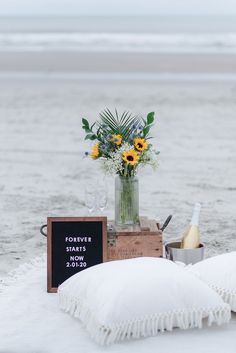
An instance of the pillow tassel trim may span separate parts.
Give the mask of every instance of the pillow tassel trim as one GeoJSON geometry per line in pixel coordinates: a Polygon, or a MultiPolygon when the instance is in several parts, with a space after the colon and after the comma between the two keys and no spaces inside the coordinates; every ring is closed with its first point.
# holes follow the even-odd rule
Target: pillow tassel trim
{"type": "Polygon", "coordinates": [[[113,343],[131,338],[137,338],[155,336],[158,332],[171,331],[175,328],[185,329],[194,328],[202,328],[203,323],[203,319],[208,317],[208,325],[211,326],[214,322],[218,325],[230,322],[231,312],[228,304],[223,304],[213,310],[205,309],[179,310],[144,317],[139,319],[127,321],[107,326],[100,324],[91,313],[89,309],[84,305],[80,303],[77,299],[73,299],[65,294],[60,292],[60,287],[58,288],[60,308],[72,316],[80,319],[93,339],[98,343],[102,345],[108,345],[113,343]]]}
{"type": "Polygon", "coordinates": [[[217,286],[210,284],[210,287],[215,291],[221,296],[223,301],[230,305],[232,311],[236,312],[236,292],[221,288],[217,286]]]}

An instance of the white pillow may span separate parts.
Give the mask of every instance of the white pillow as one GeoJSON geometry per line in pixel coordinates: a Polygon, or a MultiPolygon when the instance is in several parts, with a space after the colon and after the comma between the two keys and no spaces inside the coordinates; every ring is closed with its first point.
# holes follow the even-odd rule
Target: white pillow
{"type": "Polygon", "coordinates": [[[202,327],[203,318],[208,317],[208,324],[215,322],[220,325],[230,320],[230,307],[222,301],[219,295],[207,285],[187,271],[169,260],[149,257],[108,262],[91,267],[69,278],[58,288],[60,307],[64,310],[82,321],[90,334],[98,343],[107,344],[130,338],[136,338],[156,335],[159,331],[172,330],[175,326],[184,329],[194,327],[202,327]]]}
{"type": "Polygon", "coordinates": [[[236,311],[236,252],[233,252],[220,255],[207,259],[192,266],[192,269],[197,272],[199,277],[207,283],[222,296],[223,300],[231,306],[232,311],[236,311]]]}

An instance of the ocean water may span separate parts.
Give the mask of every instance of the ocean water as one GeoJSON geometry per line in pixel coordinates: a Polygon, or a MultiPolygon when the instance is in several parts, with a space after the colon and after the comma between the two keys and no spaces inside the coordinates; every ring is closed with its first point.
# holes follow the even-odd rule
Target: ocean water
{"type": "Polygon", "coordinates": [[[138,16],[134,17],[107,17],[39,18],[0,18],[0,51],[58,51],[113,52],[184,53],[236,53],[236,17],[232,16],[180,16],[176,17],[172,16],[138,16]]]}

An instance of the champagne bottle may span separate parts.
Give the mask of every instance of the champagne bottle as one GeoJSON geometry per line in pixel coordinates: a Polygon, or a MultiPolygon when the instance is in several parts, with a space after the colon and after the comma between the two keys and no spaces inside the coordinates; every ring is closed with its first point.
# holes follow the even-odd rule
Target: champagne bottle
{"type": "Polygon", "coordinates": [[[198,248],[200,244],[199,225],[199,216],[201,207],[200,203],[196,203],[194,206],[192,217],[190,224],[188,228],[185,232],[182,237],[181,244],[181,248],[186,249],[191,249],[198,248]]]}

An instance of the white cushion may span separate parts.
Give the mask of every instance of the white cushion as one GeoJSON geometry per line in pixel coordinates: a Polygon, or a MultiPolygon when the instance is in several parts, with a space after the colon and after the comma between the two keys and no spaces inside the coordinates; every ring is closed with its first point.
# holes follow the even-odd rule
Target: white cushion
{"type": "Polygon", "coordinates": [[[201,327],[203,319],[207,317],[209,325],[214,322],[221,324],[230,320],[230,307],[224,303],[220,296],[207,285],[187,271],[169,260],[149,257],[151,258],[140,258],[109,262],[94,266],[74,275],[64,282],[58,289],[60,306],[64,310],[82,321],[90,334],[98,343],[107,344],[130,338],[136,338],[155,335],[160,331],[171,330],[175,327],[186,329],[192,327],[201,327]]]}
{"type": "Polygon", "coordinates": [[[233,252],[220,255],[207,259],[192,266],[192,269],[197,272],[199,277],[207,283],[222,296],[223,300],[231,306],[232,311],[236,311],[236,252],[233,252]]]}

